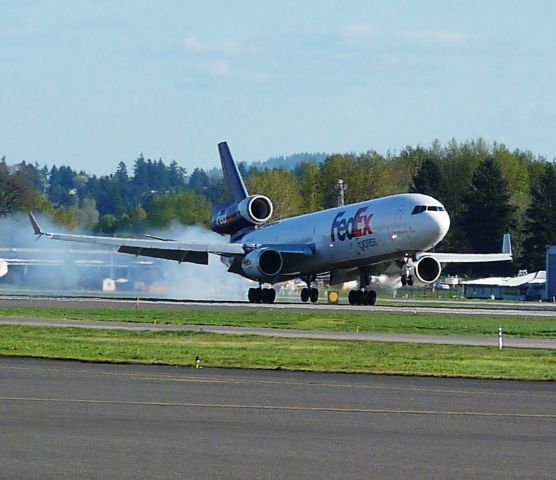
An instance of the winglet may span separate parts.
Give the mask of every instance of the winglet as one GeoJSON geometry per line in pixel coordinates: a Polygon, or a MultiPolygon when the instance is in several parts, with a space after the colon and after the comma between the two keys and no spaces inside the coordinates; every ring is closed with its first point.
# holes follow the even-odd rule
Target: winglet
{"type": "Polygon", "coordinates": [[[507,254],[512,255],[512,249],[510,235],[509,233],[505,233],[503,236],[502,252],[503,254],[507,254]]]}
{"type": "Polygon", "coordinates": [[[45,232],[42,231],[35,218],[31,212],[28,212],[28,215],[35,234],[41,236],[39,235],[43,235],[45,232]]]}

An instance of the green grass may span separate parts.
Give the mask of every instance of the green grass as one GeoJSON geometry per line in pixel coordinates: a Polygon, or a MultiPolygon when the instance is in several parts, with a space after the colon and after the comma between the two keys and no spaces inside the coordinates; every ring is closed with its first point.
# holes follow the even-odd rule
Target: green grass
{"type": "Polygon", "coordinates": [[[64,318],[80,320],[115,321],[178,324],[218,325],[338,331],[351,331],[372,332],[478,336],[492,336],[497,334],[498,325],[502,325],[506,336],[556,338],[556,317],[529,317],[525,316],[502,317],[478,315],[421,314],[404,313],[398,314],[374,312],[301,312],[278,310],[244,310],[238,311],[194,310],[188,307],[182,311],[175,311],[131,308],[68,309],[56,308],[0,308],[0,316],[36,317],[53,319],[64,318]]]}
{"type": "Polygon", "coordinates": [[[193,365],[195,354],[200,356],[205,367],[232,367],[318,371],[384,373],[392,374],[540,380],[556,380],[556,352],[540,350],[487,348],[483,347],[399,344],[271,338],[184,332],[136,332],[46,327],[0,326],[0,355],[41,357],[90,361],[182,365],[193,365]]]}

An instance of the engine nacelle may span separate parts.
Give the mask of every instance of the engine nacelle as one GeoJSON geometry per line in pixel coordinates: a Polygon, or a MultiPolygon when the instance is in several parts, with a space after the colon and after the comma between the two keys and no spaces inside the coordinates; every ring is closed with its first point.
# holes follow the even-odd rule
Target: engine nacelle
{"type": "Polygon", "coordinates": [[[242,260],[241,267],[246,276],[254,280],[261,281],[271,281],[281,273],[283,266],[283,262],[282,255],[276,250],[265,248],[259,248],[248,253],[242,260]]]}
{"type": "Polygon", "coordinates": [[[211,221],[211,229],[216,232],[222,234],[233,234],[246,227],[263,224],[271,218],[273,211],[273,207],[272,203],[268,197],[261,195],[254,195],[246,198],[238,203],[227,204],[219,207],[214,211],[211,221]]]}
{"type": "Polygon", "coordinates": [[[432,283],[436,281],[439,277],[441,273],[441,266],[437,259],[429,256],[425,256],[420,259],[414,266],[414,272],[420,282],[427,283],[432,283]]]}

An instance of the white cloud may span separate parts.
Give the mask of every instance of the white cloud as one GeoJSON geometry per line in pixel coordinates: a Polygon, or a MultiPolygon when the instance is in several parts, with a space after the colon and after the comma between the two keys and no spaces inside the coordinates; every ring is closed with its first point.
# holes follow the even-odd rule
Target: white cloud
{"type": "Polygon", "coordinates": [[[351,24],[346,26],[342,29],[341,36],[352,46],[369,46],[375,43],[379,36],[378,30],[372,24],[351,24]]]}
{"type": "Polygon", "coordinates": [[[201,71],[205,74],[213,78],[248,81],[252,81],[260,83],[267,79],[267,75],[259,71],[255,71],[250,69],[237,66],[232,64],[228,61],[224,60],[212,60],[201,65],[201,71]]]}
{"type": "Polygon", "coordinates": [[[241,47],[239,43],[233,39],[229,39],[221,41],[203,41],[194,36],[187,36],[184,40],[184,47],[188,50],[196,52],[223,53],[235,53],[240,51],[241,47]]]}
{"type": "Polygon", "coordinates": [[[33,36],[36,32],[34,28],[29,26],[23,26],[25,27],[13,28],[8,28],[0,29],[0,36],[9,39],[16,39],[25,38],[33,36]]]}
{"type": "Polygon", "coordinates": [[[228,77],[231,75],[232,71],[230,64],[226,61],[220,60],[216,60],[210,62],[205,65],[205,69],[207,73],[211,76],[216,77],[228,77]]]}
{"type": "Polygon", "coordinates": [[[371,24],[354,24],[345,25],[340,31],[340,36],[343,40],[345,45],[352,48],[394,48],[405,47],[409,43],[414,46],[445,47],[452,47],[465,46],[476,40],[475,36],[459,31],[437,30],[407,31],[402,32],[388,31],[381,31],[371,24]]]}
{"type": "Polygon", "coordinates": [[[425,45],[456,46],[463,46],[468,44],[475,39],[473,36],[462,32],[454,31],[443,31],[420,31],[406,32],[402,34],[402,37],[413,42],[425,45]]]}

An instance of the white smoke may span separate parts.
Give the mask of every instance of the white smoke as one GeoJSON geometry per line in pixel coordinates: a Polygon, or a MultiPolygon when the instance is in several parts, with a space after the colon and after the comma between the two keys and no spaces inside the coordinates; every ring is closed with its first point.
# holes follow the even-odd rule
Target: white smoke
{"type": "MultiPolygon", "coordinates": [[[[119,271],[127,271],[123,266],[135,263],[136,268],[130,269],[130,282],[124,287],[119,282],[117,289],[123,287],[129,295],[146,296],[196,300],[245,300],[248,288],[256,284],[236,275],[227,272],[227,268],[216,255],[209,255],[209,266],[186,263],[179,264],[175,261],[149,258],[117,253],[110,254],[114,248],[88,244],[58,241],[43,237],[37,240],[26,215],[0,217],[0,260],[8,261],[8,272],[0,281],[0,292],[15,288],[53,293],[78,294],[84,290],[88,293],[101,293],[101,276],[119,278],[119,271]],[[101,274],[90,275],[92,269],[77,266],[80,261],[92,258],[90,252],[94,250],[107,252],[99,256],[105,261],[112,261],[116,268],[103,268],[101,274]],[[21,261],[39,261],[51,264],[38,267],[17,265],[21,261]],[[91,276],[93,286],[83,287],[86,274],[91,276]],[[146,267],[137,266],[138,260],[147,262],[146,267]]],[[[148,232],[158,236],[190,243],[225,243],[228,239],[199,226],[186,226],[175,224],[170,228],[148,232]]],[[[36,216],[43,230],[54,232],[64,231],[63,227],[53,224],[46,217],[36,216]]],[[[77,232],[70,233],[90,234],[90,232],[77,232]]]]}
{"type": "MultiPolygon", "coordinates": [[[[218,256],[209,254],[209,265],[202,265],[187,263],[180,264],[166,260],[164,267],[165,282],[172,298],[207,300],[245,300],[248,288],[258,285],[238,275],[229,273],[226,267],[218,256]]],[[[186,226],[175,224],[168,230],[153,232],[158,236],[188,243],[226,243],[228,239],[201,226],[186,226]]]]}

